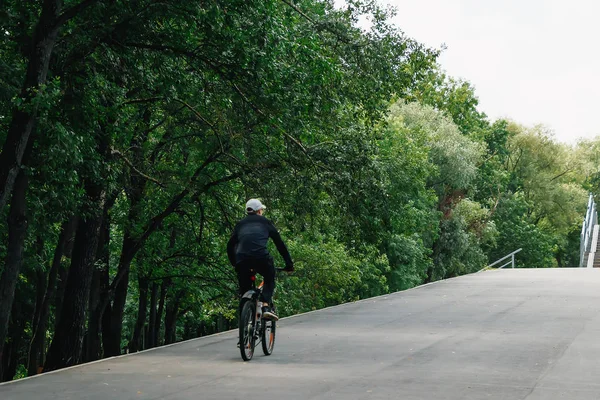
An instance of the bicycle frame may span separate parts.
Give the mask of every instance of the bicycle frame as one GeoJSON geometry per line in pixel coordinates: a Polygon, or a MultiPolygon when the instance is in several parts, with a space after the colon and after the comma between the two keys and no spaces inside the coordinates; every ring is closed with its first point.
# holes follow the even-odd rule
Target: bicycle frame
{"type": "MultiPolygon", "coordinates": [[[[255,311],[254,322],[252,330],[253,342],[253,348],[262,342],[262,330],[264,329],[262,317],[262,308],[263,302],[259,300],[260,295],[264,282],[264,280],[257,288],[255,283],[256,275],[251,275],[252,284],[252,288],[245,292],[240,300],[239,313],[241,319],[241,313],[243,309],[245,302],[253,302],[255,311]]],[[[245,345],[240,338],[240,347],[245,345]]]]}
{"type": "Polygon", "coordinates": [[[260,294],[263,286],[264,285],[264,281],[260,283],[258,287],[256,287],[255,282],[256,278],[254,274],[251,278],[253,286],[251,289],[244,293],[240,301],[240,305],[242,305],[245,298],[249,301],[254,301],[256,304],[256,321],[262,321],[262,303],[259,299],[260,294]]]}
{"type": "MultiPolygon", "coordinates": [[[[260,285],[256,286],[256,272],[251,269],[251,277],[252,287],[241,296],[239,307],[239,345],[242,357],[246,361],[252,360],[255,348],[258,344],[262,344],[263,353],[268,356],[272,353],[275,341],[276,320],[263,320],[263,315],[262,308],[264,304],[260,299],[260,295],[264,284],[264,279],[260,285]],[[247,306],[251,307],[254,314],[248,313],[247,306]]],[[[279,268],[275,271],[281,271],[279,268]]]]}

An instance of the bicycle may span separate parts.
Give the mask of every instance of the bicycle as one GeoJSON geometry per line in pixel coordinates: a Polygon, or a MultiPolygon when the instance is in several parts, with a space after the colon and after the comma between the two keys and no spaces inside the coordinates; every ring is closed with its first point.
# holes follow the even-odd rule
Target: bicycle
{"type": "MultiPolygon", "coordinates": [[[[262,318],[262,309],[263,303],[259,299],[263,287],[264,281],[257,287],[255,282],[256,278],[256,272],[251,269],[251,274],[252,288],[243,295],[240,301],[239,334],[239,345],[241,356],[244,361],[249,361],[252,359],[256,345],[261,342],[263,352],[266,356],[271,355],[273,351],[275,342],[276,324],[276,320],[266,320],[262,318]]],[[[277,273],[283,271],[283,269],[276,269],[277,273]]]]}

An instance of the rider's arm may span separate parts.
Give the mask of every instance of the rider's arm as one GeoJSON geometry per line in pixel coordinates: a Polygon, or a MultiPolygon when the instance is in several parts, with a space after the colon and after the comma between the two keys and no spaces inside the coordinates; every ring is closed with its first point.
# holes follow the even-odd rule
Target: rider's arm
{"type": "Polygon", "coordinates": [[[231,265],[235,267],[236,263],[236,254],[235,254],[237,243],[237,227],[235,228],[228,242],[227,247],[227,252],[229,260],[231,264],[231,265]]]}
{"type": "Polygon", "coordinates": [[[293,268],[293,263],[290,254],[279,233],[273,224],[269,221],[268,225],[269,227],[269,235],[275,244],[277,249],[281,255],[285,259],[286,268],[293,268]]]}

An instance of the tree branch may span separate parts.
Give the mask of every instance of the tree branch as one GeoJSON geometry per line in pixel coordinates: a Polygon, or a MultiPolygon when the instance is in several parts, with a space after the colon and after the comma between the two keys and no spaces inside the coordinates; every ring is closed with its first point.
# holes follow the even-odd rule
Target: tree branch
{"type": "MultiPolygon", "coordinates": [[[[250,107],[257,113],[269,121],[270,125],[278,130],[289,140],[298,146],[305,155],[314,163],[307,150],[301,142],[286,132],[282,127],[275,123],[273,123],[267,115],[247,97],[234,81],[228,77],[226,75],[223,71],[208,60],[202,58],[192,52],[171,46],[157,45],[141,43],[127,43],[126,46],[141,48],[158,51],[168,51],[177,54],[200,59],[208,66],[220,75],[224,79],[230,83],[233,88],[250,107]]],[[[193,107],[181,100],[175,99],[189,109],[200,119],[212,128],[217,135],[219,141],[221,140],[214,126],[193,108],[193,107]]]]}
{"type": "Polygon", "coordinates": [[[299,14],[307,20],[313,24],[316,24],[316,22],[302,11],[295,5],[287,0],[280,0],[284,3],[293,9],[299,14]]]}
{"type": "Polygon", "coordinates": [[[330,28],[327,24],[317,22],[310,17],[294,4],[290,1],[286,0],[281,0],[282,2],[290,7],[300,15],[320,30],[324,30],[334,35],[337,39],[337,40],[342,42],[348,45],[352,45],[358,47],[359,45],[347,37],[343,36],[340,32],[336,32],[335,30],[330,28]]]}
{"type": "Polygon", "coordinates": [[[63,12],[57,19],[55,26],[59,27],[73,18],[82,11],[86,8],[98,2],[100,0],[83,0],[82,2],[76,5],[71,7],[63,12]]]}
{"type": "MultiPolygon", "coordinates": [[[[282,128],[278,125],[272,122],[269,122],[271,125],[280,131],[290,140],[297,145],[308,158],[312,160],[306,149],[302,144],[302,143],[295,138],[289,134],[282,128]]],[[[264,112],[250,101],[234,82],[230,81],[230,82],[233,87],[247,104],[259,114],[269,120],[269,119],[264,112]]]]}
{"type": "Polygon", "coordinates": [[[164,99],[164,97],[149,97],[151,98],[133,99],[122,103],[122,105],[138,104],[153,102],[159,101],[164,99]]]}
{"type": "Polygon", "coordinates": [[[186,102],[182,100],[175,98],[175,101],[180,103],[187,108],[199,119],[211,128],[211,129],[215,134],[219,142],[221,149],[222,152],[225,153],[225,149],[223,143],[223,142],[217,130],[214,125],[205,118],[196,110],[190,105],[186,102]]]}
{"type": "Polygon", "coordinates": [[[129,167],[139,175],[145,179],[153,182],[159,186],[159,187],[163,188],[167,187],[165,185],[156,179],[149,176],[143,173],[136,168],[126,156],[119,151],[115,149],[111,149],[111,154],[119,156],[129,167]]]}
{"type": "Polygon", "coordinates": [[[555,176],[550,180],[551,182],[559,178],[564,175],[573,170],[573,168],[570,168],[565,171],[555,176]]]}
{"type": "Polygon", "coordinates": [[[164,45],[158,45],[142,43],[132,42],[127,43],[121,44],[126,47],[133,47],[143,49],[158,51],[167,51],[176,54],[182,55],[190,57],[194,57],[194,53],[190,51],[184,49],[180,49],[176,47],[164,45]]]}

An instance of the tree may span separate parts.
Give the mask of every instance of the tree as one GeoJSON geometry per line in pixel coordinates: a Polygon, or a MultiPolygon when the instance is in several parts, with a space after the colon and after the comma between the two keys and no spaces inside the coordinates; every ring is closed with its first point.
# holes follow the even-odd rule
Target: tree
{"type": "Polygon", "coordinates": [[[70,8],[63,9],[63,0],[45,0],[42,5],[40,16],[35,28],[31,47],[29,51],[24,82],[18,99],[12,111],[12,118],[0,156],[0,213],[12,191],[15,180],[19,173],[24,153],[29,143],[31,133],[37,121],[38,110],[43,99],[46,89],[46,82],[50,60],[56,43],[59,31],[64,24],[98,1],[99,0],[84,0],[70,8]]]}

